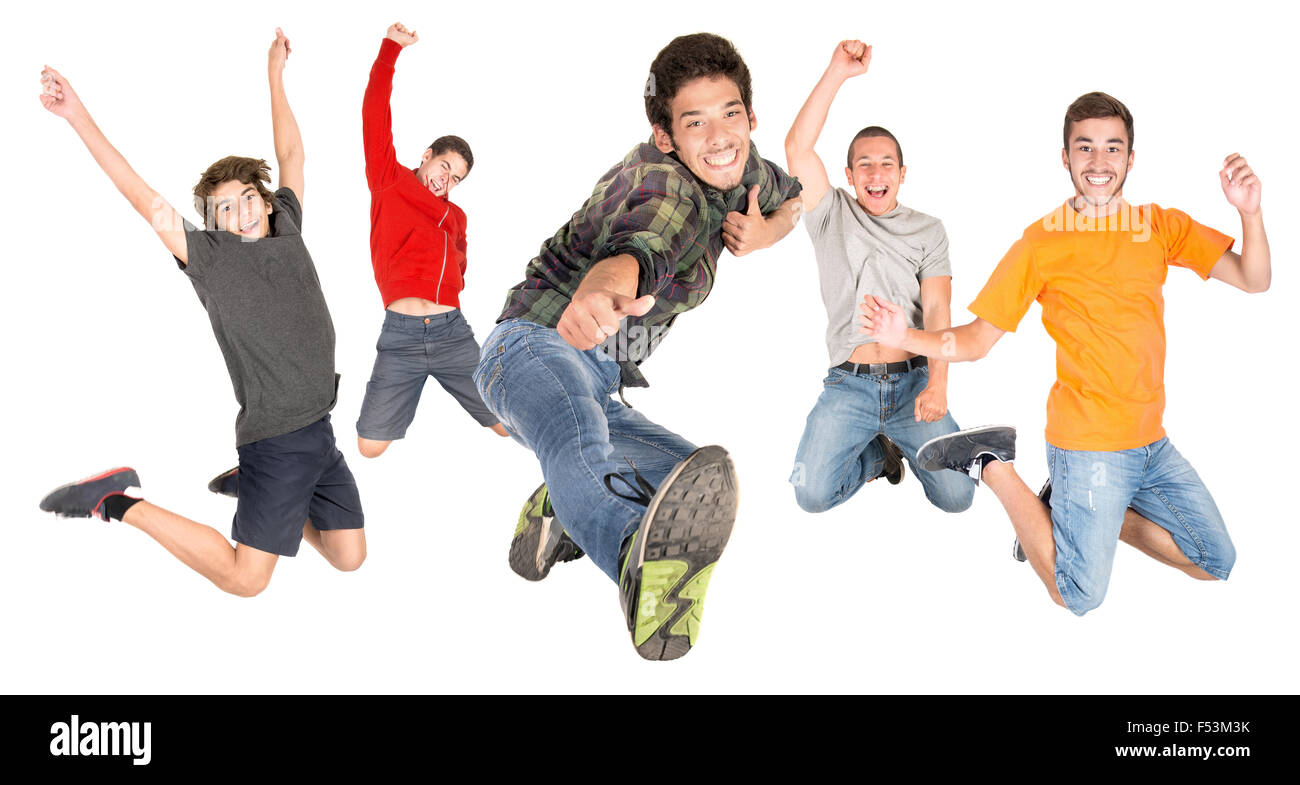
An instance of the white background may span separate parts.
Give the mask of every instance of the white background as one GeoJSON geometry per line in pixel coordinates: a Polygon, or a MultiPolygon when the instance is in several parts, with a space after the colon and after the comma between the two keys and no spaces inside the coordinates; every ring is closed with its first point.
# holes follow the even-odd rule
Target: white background
{"type": "MultiPolygon", "coordinates": [[[[0,321],[4,367],[4,566],[0,573],[0,692],[429,692],[494,691],[1057,692],[1296,692],[1296,557],[1293,292],[1294,67],[1291,29],[1266,3],[1158,4],[683,3],[568,5],[259,2],[238,4],[43,4],[5,11],[3,46],[5,285],[0,321]],[[648,134],[640,93],[650,59],[673,36],[707,29],[731,37],[753,70],[758,149],[783,165],[783,134],[841,38],[860,37],[876,46],[870,73],[842,89],[818,149],[833,171],[858,127],[882,123],[901,138],[909,168],[902,201],[944,219],[952,244],[955,322],[1020,231],[1071,193],[1059,160],[1062,112],[1076,95],[1099,88],[1122,98],[1136,115],[1136,164],[1125,194],[1134,203],[1158,201],[1240,238],[1240,222],[1217,185],[1223,156],[1242,151],[1261,177],[1275,268],[1272,291],[1251,296],[1176,268],[1167,282],[1167,430],[1213,491],[1240,553],[1231,582],[1199,584],[1122,546],[1105,605],[1082,620],[1053,605],[1028,566],[1010,560],[1011,526],[986,488],[968,513],[946,516],[926,504],[919,483],[873,484],[832,513],[801,512],[786,481],[801,431],[825,373],[824,316],[809,239],[801,227],[776,248],[737,260],[725,254],[711,301],[685,317],[644,368],[654,387],[629,394],[638,409],[696,442],[729,448],[743,487],[738,525],[711,586],[701,642],[684,660],[644,663],[631,647],[613,584],[588,562],[558,566],[542,585],[527,584],[507,568],[506,553],[520,505],[541,477],[530,453],[481,429],[431,381],[410,434],[376,462],[357,454],[353,431],[383,314],[370,267],[360,114],[362,91],[386,26],[398,19],[423,36],[399,58],[393,106],[399,159],[413,164],[434,136],[454,132],[471,141],[478,164],[453,197],[469,214],[469,279],[461,304],[481,340],[537,247],[580,205],[598,176],[648,134]],[[206,480],[234,463],[232,388],[204,311],[166,251],[101,173],[66,123],[40,109],[39,68],[59,67],[140,175],[189,215],[189,189],[208,163],[230,153],[272,158],[265,54],[278,24],[292,39],[286,83],[307,147],[305,231],[335,321],[341,387],[333,425],[365,500],[370,557],[359,573],[337,574],[309,547],[279,565],[269,590],[252,601],[226,596],[125,524],[55,519],[36,504],[52,487],[118,464],[137,468],[149,499],[227,532],[235,504],[205,491],[206,480]]],[[[948,399],[960,424],[1017,424],[1022,475],[1035,488],[1046,474],[1041,435],[1055,355],[1034,308],[982,363],[954,367],[948,399]]]]}

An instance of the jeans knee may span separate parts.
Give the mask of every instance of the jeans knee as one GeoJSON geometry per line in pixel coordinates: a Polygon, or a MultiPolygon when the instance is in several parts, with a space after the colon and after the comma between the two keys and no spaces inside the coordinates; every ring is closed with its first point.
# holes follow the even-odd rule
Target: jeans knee
{"type": "Polygon", "coordinates": [[[975,487],[973,482],[963,483],[960,489],[941,489],[931,492],[927,489],[927,497],[936,508],[948,513],[959,513],[968,510],[972,505],[975,493],[975,487]]]}
{"type": "Polygon", "coordinates": [[[806,485],[795,485],[794,490],[797,504],[803,511],[811,513],[819,513],[827,511],[837,504],[832,494],[806,485]]]}

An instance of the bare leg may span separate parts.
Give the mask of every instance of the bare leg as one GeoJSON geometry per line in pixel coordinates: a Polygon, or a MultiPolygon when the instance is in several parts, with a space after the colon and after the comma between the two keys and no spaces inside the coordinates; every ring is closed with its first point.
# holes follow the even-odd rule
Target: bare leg
{"type": "Polygon", "coordinates": [[[1047,589],[1053,601],[1065,607],[1056,585],[1055,574],[1056,549],[1053,534],[1050,510],[1024,482],[1018,475],[1011,464],[992,460],[983,470],[981,478],[1002,504],[1008,515],[1027,559],[1047,589]]]}
{"type": "Polygon", "coordinates": [[[358,448],[363,457],[371,458],[375,458],[383,454],[391,444],[391,440],[374,440],[368,439],[358,436],[358,448]]]}
{"type": "Polygon", "coordinates": [[[1181,570],[1191,577],[1200,580],[1218,580],[1215,576],[1209,574],[1191,562],[1177,545],[1168,531],[1129,508],[1126,512],[1119,539],[1154,559],[1162,563],[1181,570]]]}
{"type": "Polygon", "coordinates": [[[342,571],[353,571],[359,568],[366,558],[366,548],[363,528],[319,531],[308,519],[303,528],[303,539],[314,547],[332,566],[342,571]]]}
{"type": "Polygon", "coordinates": [[[505,437],[509,437],[509,434],[505,427],[499,422],[489,427],[492,431],[500,436],[505,437]]]}
{"type": "Polygon", "coordinates": [[[250,597],[260,593],[267,585],[278,559],[277,555],[242,545],[232,547],[223,535],[213,528],[188,519],[144,501],[135,504],[126,512],[123,521],[145,532],[181,561],[211,581],[222,590],[239,596],[250,597]]]}

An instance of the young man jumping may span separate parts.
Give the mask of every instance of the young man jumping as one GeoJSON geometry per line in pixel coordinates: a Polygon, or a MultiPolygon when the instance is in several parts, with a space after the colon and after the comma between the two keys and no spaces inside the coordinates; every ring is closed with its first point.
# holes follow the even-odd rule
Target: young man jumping
{"type": "Polygon", "coordinates": [[[156,232],[191,282],[208,314],[241,407],[235,423],[241,485],[231,534],[234,547],[216,530],[124,493],[140,484],[134,469],[117,469],[59,488],[43,499],[41,509],[65,516],[121,520],[149,534],[167,550],[223,590],[241,596],[255,596],[267,586],[279,556],[294,556],[304,538],[339,570],[356,570],[366,555],[361,504],[354,479],[335,443],[328,413],[335,405],[338,379],[334,369],[335,333],[313,263],[301,237],[304,152],[300,134],[285,94],[283,72],[290,49],[288,39],[277,29],[268,64],[274,139],[280,182],[274,195],[263,186],[270,178],[266,161],[231,156],[210,165],[194,189],[196,209],[204,216],[204,231],[180,219],[172,207],[139,176],[99,130],[67,80],[50,67],[43,70],[41,100],[46,109],[67,120],[112,182],[156,232]]]}
{"type": "Polygon", "coordinates": [[[760,158],[749,137],[755,125],[749,71],[730,41],[708,33],[676,37],[653,60],[645,100],[654,143],[640,144],[601,178],[588,201],[541,249],[509,296],[498,324],[486,341],[475,379],[484,400],[515,438],[537,454],[545,481],[525,507],[512,547],[511,564],[522,576],[539,580],[556,560],[583,550],[619,587],[627,628],[641,657],[657,660],[683,656],[696,641],[709,577],[730,535],[736,511],[736,475],[726,451],[717,446],[699,448],[614,398],[623,386],[646,386],[638,367],[681,314],[698,305],[711,291],[724,245],[737,256],[772,245],[791,230],[799,213],[799,184],[775,165],[760,158]]]}
{"type": "Polygon", "coordinates": [[[458,136],[440,136],[424,151],[420,165],[413,170],[398,163],[394,147],[390,105],[396,61],[401,51],[419,41],[418,34],[398,22],[389,27],[369,76],[362,109],[367,182],[371,192],[371,250],[375,277],[386,311],[377,347],[377,356],[356,427],[360,452],[367,457],[378,457],[394,440],[403,438],[414,416],[424,383],[432,375],[477,422],[503,436],[508,435],[496,417],[487,411],[471,380],[481,351],[459,307],[458,294],[463,290],[466,267],[466,215],[449,200],[450,193],[467,176],[474,163],[469,145],[458,136]]]}
{"type": "Polygon", "coordinates": [[[808,417],[791,478],[797,502],[806,512],[824,512],[844,502],[865,484],[882,475],[895,485],[903,478],[905,454],[932,505],[950,513],[968,509],[974,496],[974,481],[952,472],[918,470],[914,460],[917,449],[928,440],[959,430],[947,409],[947,362],[879,344],[858,330],[856,305],[866,293],[887,293],[890,299],[903,304],[908,326],[941,331],[950,327],[951,274],[946,233],[940,220],[898,204],[906,172],[900,143],[888,130],[877,126],[865,127],[851,140],[844,172],[852,192],[831,187],[825,166],[814,148],[837,92],[846,80],[867,73],[872,49],[857,39],[838,43],[827,68],[794,121],[785,144],[790,173],[800,178],[806,228],[813,242],[828,319],[827,342],[831,365],[822,393],[808,417]]]}
{"type": "Polygon", "coordinates": [[[1016,556],[1028,560],[1054,600],[1079,616],[1099,606],[1105,595],[1118,540],[1199,580],[1227,579],[1235,561],[1234,549],[1214,500],[1192,467],[1169,442],[1161,423],[1165,400],[1163,374],[1165,351],[1162,287],[1170,265],[1190,268],[1204,279],[1215,278],[1247,292],[1265,292],[1271,280],[1270,252],[1262,218],[1260,182],[1241,155],[1227,156],[1218,176],[1226,199],[1240,213],[1243,237],[1240,255],[1231,251],[1233,239],[1193,221],[1185,213],[1153,204],[1134,206],[1124,201],[1121,190],[1134,162],[1132,114],[1121,102],[1103,93],[1089,93],[1076,100],[1065,113],[1062,159],[1076,192],[1065,204],[1029,226],[1004,257],[970,308],[977,319],[947,332],[908,329],[902,310],[882,297],[867,296],[861,306],[864,329],[881,343],[956,361],[981,359],[1006,331],[1014,331],[1034,299],[1042,305],[1044,325],[1057,344],[1057,379],[1047,402],[1046,446],[1050,478],[1039,499],[1004,460],[1012,456],[1006,445],[987,444],[979,428],[945,437],[923,447],[917,461],[982,476],[1006,509],[1017,535],[1016,556]]]}

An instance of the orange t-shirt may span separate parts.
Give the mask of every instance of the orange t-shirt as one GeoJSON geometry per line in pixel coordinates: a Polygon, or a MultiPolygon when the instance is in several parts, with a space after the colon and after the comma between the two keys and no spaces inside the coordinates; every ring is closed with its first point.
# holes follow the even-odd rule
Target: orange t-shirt
{"type": "Polygon", "coordinates": [[[1205,279],[1219,258],[1233,245],[1234,239],[1193,221],[1186,213],[1153,205],[1125,206],[1114,216],[1093,220],[1077,213],[1068,202],[1029,227],[1005,256],[968,310],[1003,330],[1013,332],[1035,298],[1042,306],[1042,323],[1057,345],[1057,380],[1049,393],[1045,436],[1052,445],[1068,450],[1111,451],[1142,447],[1163,437],[1165,335],[1162,288],[1170,264],[1189,268],[1205,279]]]}

